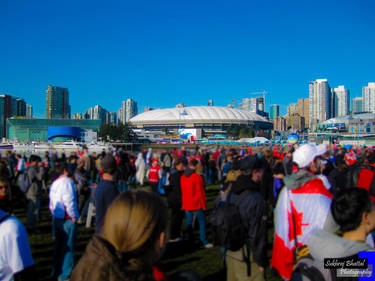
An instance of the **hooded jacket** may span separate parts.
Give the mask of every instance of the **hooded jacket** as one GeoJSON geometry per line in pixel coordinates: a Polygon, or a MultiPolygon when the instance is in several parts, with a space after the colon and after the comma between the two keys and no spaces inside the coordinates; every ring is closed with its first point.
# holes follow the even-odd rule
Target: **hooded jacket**
{"type": "Polygon", "coordinates": [[[307,244],[309,248],[309,251],[313,258],[323,263],[325,258],[340,258],[352,256],[357,254],[361,251],[365,251],[374,250],[371,246],[366,243],[347,239],[343,238],[331,233],[325,232],[327,231],[317,229],[312,233],[310,238],[307,244]]]}
{"type": "MultiPolygon", "coordinates": [[[[323,183],[320,178],[303,169],[301,169],[294,173],[288,176],[285,176],[283,180],[284,182],[286,187],[290,190],[294,190],[307,184],[311,185],[311,189],[319,185],[323,184],[323,183]]],[[[339,227],[333,218],[331,212],[329,212],[326,221],[324,228],[327,232],[333,233],[339,229],[339,227]]],[[[276,214],[277,210],[275,209],[275,220],[277,216],[276,214]]],[[[276,220],[275,223],[276,225],[276,220]]]]}
{"type": "Polygon", "coordinates": [[[170,185],[166,188],[168,205],[171,207],[175,207],[179,209],[181,209],[181,190],[180,179],[184,172],[182,171],[178,171],[174,170],[176,171],[171,172],[170,178],[169,183],[170,181],[170,185]]]}
{"type": "Polygon", "coordinates": [[[304,185],[315,178],[316,178],[316,176],[303,169],[301,169],[297,171],[297,172],[290,175],[285,176],[284,178],[284,182],[288,189],[294,190],[304,185]]]}
{"type": "MultiPolygon", "coordinates": [[[[227,200],[230,203],[235,204],[242,192],[248,192],[248,195],[238,204],[238,208],[242,221],[244,224],[248,234],[247,238],[247,242],[254,260],[259,266],[265,266],[267,263],[267,209],[266,202],[260,190],[260,185],[256,183],[248,176],[244,175],[240,175],[232,185],[232,188],[227,200]]],[[[233,252],[229,251],[226,254],[236,259],[242,260],[242,251],[233,252]]]]}
{"type": "Polygon", "coordinates": [[[182,200],[182,209],[186,211],[194,211],[202,209],[205,210],[207,206],[205,193],[204,182],[202,177],[193,170],[187,167],[184,172],[180,179],[182,200]]]}
{"type": "Polygon", "coordinates": [[[316,229],[324,229],[332,233],[337,230],[337,226],[332,217],[330,210],[332,195],[324,185],[321,179],[303,168],[284,178],[285,187],[281,190],[274,214],[275,232],[271,263],[272,267],[276,269],[281,277],[290,280],[295,262],[293,252],[295,247],[304,245],[309,239],[312,232],[316,229]]]}
{"type": "MultiPolygon", "coordinates": [[[[345,258],[352,257],[356,256],[359,252],[366,251],[375,250],[371,246],[365,243],[357,241],[346,239],[322,230],[317,229],[312,233],[307,245],[309,249],[309,252],[313,259],[312,265],[320,270],[326,280],[332,280],[332,275],[337,276],[337,273],[332,272],[328,269],[324,269],[324,258],[345,258]]],[[[306,277],[307,276],[301,275],[298,271],[293,273],[292,280],[299,280],[304,281],[311,280],[306,277]]],[[[303,258],[302,260],[299,262],[303,262],[303,258]]]]}
{"type": "MultiPolygon", "coordinates": [[[[123,262],[117,257],[115,248],[110,243],[96,235],[94,235],[87,247],[84,254],[73,271],[70,280],[73,281],[84,281],[88,280],[93,281],[114,281],[133,280],[125,271],[123,262]]],[[[150,280],[152,280],[152,271],[150,271],[150,280]]]]}
{"type": "Polygon", "coordinates": [[[31,185],[26,193],[26,197],[29,199],[36,200],[37,197],[40,196],[42,187],[42,181],[44,177],[45,173],[44,167],[40,167],[30,166],[26,171],[28,175],[31,185]]]}

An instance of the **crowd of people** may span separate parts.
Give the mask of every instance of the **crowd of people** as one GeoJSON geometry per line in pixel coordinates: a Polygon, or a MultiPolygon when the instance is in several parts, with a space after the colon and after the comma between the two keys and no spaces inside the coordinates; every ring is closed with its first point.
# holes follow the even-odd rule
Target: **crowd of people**
{"type": "MultiPolygon", "coordinates": [[[[300,146],[226,147],[154,151],[150,148],[136,154],[122,149],[100,154],[90,153],[87,148],[69,155],[47,152],[42,156],[32,155],[28,158],[10,151],[0,161],[0,280],[36,280],[35,267],[27,236],[39,232],[40,207],[42,195],[48,193],[54,243],[51,277],[57,280],[168,280],[166,276],[157,266],[167,244],[186,240],[203,249],[213,248],[214,244],[221,246],[226,266],[227,281],[248,280],[265,280],[266,267],[271,267],[273,272],[285,280],[311,280],[308,273],[321,274],[323,280],[332,280],[332,270],[324,269],[324,258],[339,258],[356,256],[360,251],[374,250],[375,208],[375,150],[369,147],[350,147],[305,144],[300,146]],[[85,221],[90,201],[95,204],[95,232],[78,264],[74,262],[77,226],[85,221]],[[213,210],[207,210],[206,186],[220,185],[213,210]],[[25,227],[13,214],[15,204],[24,208],[26,213],[25,227]],[[194,239],[194,224],[199,223],[199,240],[194,239]],[[267,255],[267,247],[272,244],[272,256],[267,255]],[[274,233],[272,242],[267,238],[270,231],[274,233]],[[142,189],[146,184],[150,186],[149,192],[142,189]],[[211,242],[208,233],[209,229],[213,233],[211,242]]],[[[194,274],[186,279],[198,279],[194,274]]]]}

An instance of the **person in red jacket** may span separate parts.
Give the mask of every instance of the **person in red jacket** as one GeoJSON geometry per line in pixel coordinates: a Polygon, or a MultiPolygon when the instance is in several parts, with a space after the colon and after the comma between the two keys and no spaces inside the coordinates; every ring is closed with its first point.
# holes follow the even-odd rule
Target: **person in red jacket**
{"type": "Polygon", "coordinates": [[[192,227],[193,215],[195,215],[199,223],[200,231],[200,239],[203,245],[203,248],[211,248],[214,246],[212,244],[208,243],[206,233],[206,223],[205,219],[204,210],[206,210],[207,205],[205,193],[204,182],[202,176],[196,173],[195,171],[198,165],[198,159],[191,159],[180,180],[181,185],[182,203],[182,208],[185,212],[186,218],[186,223],[188,238],[191,239],[193,238],[193,229],[192,227]]]}
{"type": "Polygon", "coordinates": [[[157,159],[153,159],[152,162],[152,164],[148,171],[148,180],[150,185],[153,192],[158,193],[158,184],[161,177],[161,171],[160,166],[157,159]]]}

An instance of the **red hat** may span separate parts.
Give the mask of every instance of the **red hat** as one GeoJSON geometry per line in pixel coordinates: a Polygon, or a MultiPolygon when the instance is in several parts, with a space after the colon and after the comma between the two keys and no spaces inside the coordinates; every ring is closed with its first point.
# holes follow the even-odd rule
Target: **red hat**
{"type": "Polygon", "coordinates": [[[158,162],[158,159],[154,158],[152,161],[152,163],[158,162]]]}

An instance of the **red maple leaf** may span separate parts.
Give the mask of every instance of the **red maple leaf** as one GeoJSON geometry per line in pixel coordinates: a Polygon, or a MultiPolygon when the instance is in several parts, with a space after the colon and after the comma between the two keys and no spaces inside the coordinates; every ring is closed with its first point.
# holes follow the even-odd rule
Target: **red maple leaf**
{"type": "Polygon", "coordinates": [[[302,226],[307,226],[310,224],[308,223],[303,224],[302,222],[303,218],[303,212],[298,212],[295,207],[293,202],[291,199],[291,209],[292,213],[290,212],[288,211],[289,234],[289,241],[293,241],[296,233],[296,236],[300,236],[303,234],[302,231],[302,226]],[[293,225],[293,219],[292,212],[294,216],[295,222],[293,225]],[[294,225],[295,225],[296,229],[294,229],[294,225]]]}

